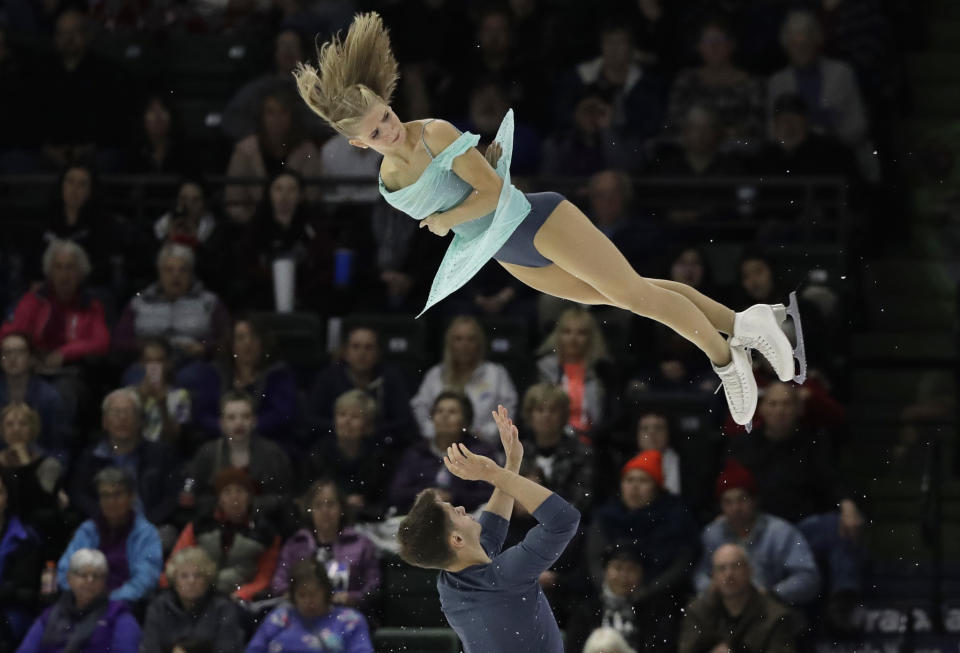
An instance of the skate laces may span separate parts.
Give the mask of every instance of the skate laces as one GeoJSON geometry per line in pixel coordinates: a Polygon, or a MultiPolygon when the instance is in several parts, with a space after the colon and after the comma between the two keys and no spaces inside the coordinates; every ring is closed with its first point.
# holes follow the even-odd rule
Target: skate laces
{"type": "Polygon", "coordinates": [[[761,335],[755,335],[747,336],[738,335],[730,337],[730,347],[738,346],[747,349],[751,349],[758,350],[771,364],[776,365],[777,359],[776,349],[768,339],[761,335]]]}
{"type": "Polygon", "coordinates": [[[745,373],[740,367],[736,365],[731,354],[730,368],[723,372],[718,371],[721,381],[713,394],[716,395],[723,387],[728,403],[735,404],[734,408],[738,411],[743,410],[743,399],[744,389],[747,383],[745,373]],[[735,381],[734,387],[730,388],[729,381],[735,381]]]}

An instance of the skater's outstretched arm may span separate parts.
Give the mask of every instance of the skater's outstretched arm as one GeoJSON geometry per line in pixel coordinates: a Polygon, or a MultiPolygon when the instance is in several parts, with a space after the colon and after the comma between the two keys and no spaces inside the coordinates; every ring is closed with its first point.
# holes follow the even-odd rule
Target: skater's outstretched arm
{"type": "Polygon", "coordinates": [[[448,448],[444,463],[451,473],[466,480],[480,480],[488,482],[520,503],[532,515],[553,492],[526,478],[521,476],[516,472],[504,469],[488,457],[471,453],[464,444],[456,443],[448,448]]]}
{"type": "MultiPolygon", "coordinates": [[[[502,444],[506,455],[505,469],[518,474],[523,454],[523,447],[519,440],[517,428],[509,417],[507,410],[500,404],[497,411],[491,413],[498,427],[502,444]]],[[[496,486],[484,511],[495,514],[508,521],[511,517],[514,503],[514,498],[496,486]]]]}

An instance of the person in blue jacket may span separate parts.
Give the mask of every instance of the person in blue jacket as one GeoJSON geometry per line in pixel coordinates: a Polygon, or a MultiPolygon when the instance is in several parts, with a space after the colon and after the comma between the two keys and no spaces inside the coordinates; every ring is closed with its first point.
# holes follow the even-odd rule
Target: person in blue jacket
{"type": "Polygon", "coordinates": [[[400,557],[409,564],[441,570],[437,582],[443,613],[463,644],[465,653],[512,652],[564,653],[559,627],[537,578],[556,562],[576,532],[580,521],[580,512],[559,496],[518,473],[523,453],[517,430],[504,407],[500,405],[494,414],[506,455],[504,468],[487,457],[475,454],[458,442],[448,448],[444,463],[451,473],[464,480],[485,481],[495,488],[481,516],[476,520],[463,509],[440,501],[433,490],[423,490],[398,530],[400,557]],[[502,550],[515,499],[539,522],[516,546],[502,550]]]}

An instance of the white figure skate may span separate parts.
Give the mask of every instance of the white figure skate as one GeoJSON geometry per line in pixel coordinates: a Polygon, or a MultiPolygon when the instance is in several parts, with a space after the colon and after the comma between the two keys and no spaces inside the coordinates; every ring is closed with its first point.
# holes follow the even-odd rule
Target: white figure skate
{"type": "Polygon", "coordinates": [[[758,390],[751,363],[750,355],[744,347],[731,345],[731,362],[721,368],[713,367],[714,371],[719,375],[731,415],[736,423],[742,425],[750,425],[758,402],[758,390]]]}
{"type": "Polygon", "coordinates": [[[780,380],[784,382],[793,381],[801,385],[806,377],[806,362],[799,311],[795,291],[789,294],[790,306],[785,308],[782,304],[771,305],[759,304],[735,314],[734,333],[730,340],[731,347],[738,346],[759,351],[771,365],[780,380]],[[788,329],[794,331],[797,344],[795,349],[791,344],[787,334],[788,329]],[[795,359],[799,362],[800,374],[796,373],[795,359]],[[788,317],[792,318],[792,325],[785,324],[788,317]]]}

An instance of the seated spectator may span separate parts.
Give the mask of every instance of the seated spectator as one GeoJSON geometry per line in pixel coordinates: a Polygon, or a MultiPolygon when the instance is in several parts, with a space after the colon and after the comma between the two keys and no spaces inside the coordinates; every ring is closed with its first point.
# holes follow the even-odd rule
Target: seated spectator
{"type": "MultiPolygon", "coordinates": [[[[515,177],[534,176],[539,169],[541,144],[536,131],[530,124],[537,119],[534,115],[510,99],[511,91],[508,81],[496,76],[471,76],[469,74],[456,76],[474,85],[463,95],[469,98],[468,111],[465,115],[465,120],[459,121],[455,124],[456,128],[480,135],[480,151],[485,153],[487,147],[494,139],[504,116],[510,108],[514,108],[520,116],[515,123],[514,129],[513,152],[511,163],[511,174],[515,177]]],[[[523,93],[542,96],[541,92],[534,90],[527,79],[523,93]]]]}
{"type": "Polygon", "coordinates": [[[275,609],[265,618],[246,648],[246,653],[266,653],[274,651],[282,651],[292,653],[313,653],[318,650],[314,642],[321,642],[325,648],[347,651],[351,653],[374,653],[367,622],[363,615],[351,608],[332,605],[333,587],[324,564],[311,560],[305,560],[296,565],[291,571],[289,587],[290,602],[275,609]]]}
{"type": "Polygon", "coordinates": [[[798,392],[791,384],[776,382],[769,385],[759,402],[758,411],[764,417],[764,425],[747,434],[736,435],[730,440],[729,453],[753,473],[763,510],[795,524],[803,534],[827,575],[830,598],[827,614],[830,625],[841,630],[850,629],[850,613],[861,590],[862,556],[858,540],[864,519],[851,491],[845,487],[833,463],[834,455],[829,439],[798,426],[799,401],[798,392]]]}
{"type": "Polygon", "coordinates": [[[17,305],[12,320],[0,327],[0,337],[16,331],[30,336],[31,344],[44,374],[53,378],[71,413],[81,398],[83,387],[76,366],[107,353],[110,346],[110,333],[106,323],[103,305],[82,286],[91,269],[90,261],[85,251],[73,241],[55,240],[50,243],[43,256],[45,283],[23,296],[17,305]]]}
{"type": "MultiPolygon", "coordinates": [[[[305,59],[302,34],[294,28],[281,29],[275,36],[273,57],[274,69],[244,84],[233,96],[223,110],[221,128],[232,142],[237,142],[257,133],[264,99],[273,93],[295,93],[297,89],[292,73],[297,63],[305,59]]],[[[297,118],[312,138],[317,140],[328,138],[330,133],[323,121],[304,103],[299,102],[294,105],[297,118]]],[[[340,141],[347,146],[346,138],[331,138],[328,142],[340,141]]],[[[358,148],[350,147],[351,150],[367,152],[358,148]]]]}
{"type": "Polygon", "coordinates": [[[378,556],[373,541],[346,524],[346,505],[340,489],[330,479],[321,479],[313,483],[301,499],[302,508],[310,517],[310,526],[294,533],[283,546],[270,589],[274,596],[283,595],[289,587],[290,575],[296,564],[304,560],[310,560],[324,565],[332,585],[333,594],[330,600],[335,605],[355,608],[362,613],[368,614],[376,604],[380,588],[380,572],[378,556]]]}
{"type": "Polygon", "coordinates": [[[58,563],[58,581],[61,589],[71,588],[72,555],[80,549],[100,549],[109,563],[104,587],[110,591],[110,600],[122,600],[134,603],[146,597],[155,589],[163,563],[161,539],[156,529],[136,508],[136,488],[133,477],[126,470],[116,467],[108,467],[99,471],[93,479],[99,494],[100,509],[96,516],[83,522],[77,530],[58,563]]]}
{"type": "Polygon", "coordinates": [[[476,436],[488,443],[494,443],[499,439],[499,434],[495,423],[487,417],[501,404],[511,413],[516,409],[517,394],[514,384],[507,371],[502,365],[485,360],[486,350],[486,339],[483,329],[475,318],[467,316],[458,316],[452,320],[445,333],[443,361],[428,370],[416,394],[410,402],[422,436],[430,439],[434,434],[432,411],[437,397],[444,391],[451,390],[464,393],[468,397],[475,412],[471,411],[472,420],[468,422],[476,436]]]}
{"type": "Polygon", "coordinates": [[[710,110],[716,117],[720,133],[721,144],[727,146],[740,146],[755,145],[763,136],[763,89],[760,83],[746,72],[735,65],[732,58],[736,45],[736,40],[730,25],[719,19],[707,19],[701,26],[696,49],[703,63],[701,67],[685,69],[678,74],[671,89],[668,110],[668,126],[678,130],[689,110],[694,106],[701,106],[710,110]]]}
{"type": "Polygon", "coordinates": [[[768,117],[772,127],[775,104],[782,94],[799,94],[808,108],[810,122],[814,129],[833,136],[854,150],[862,177],[871,182],[879,181],[879,165],[868,138],[869,126],[860,90],[852,67],[848,64],[822,55],[824,37],[822,25],[815,14],[807,10],[795,10],[788,14],[782,25],[780,35],[781,43],[789,61],[788,66],[771,76],[767,89],[768,117]]]}
{"type": "Polygon", "coordinates": [[[687,606],[681,625],[678,652],[683,653],[711,653],[719,650],[740,651],[747,653],[765,653],[771,651],[790,653],[797,650],[798,621],[794,613],[771,596],[760,592],[751,582],[752,569],[748,553],[740,545],[724,544],[712,555],[711,588],[687,606]]]}
{"type": "Polygon", "coordinates": [[[195,166],[191,163],[183,134],[181,121],[167,94],[161,93],[152,93],[141,106],[142,119],[134,146],[127,154],[125,171],[130,174],[157,175],[182,175],[193,170],[195,166]]]}
{"type": "Polygon", "coordinates": [[[663,490],[662,456],[659,451],[645,451],[632,459],[622,468],[620,495],[595,511],[593,525],[588,532],[587,547],[587,559],[595,584],[599,587],[603,579],[602,552],[612,546],[633,549],[643,562],[648,596],[675,602],[681,597],[699,553],[699,537],[697,525],[686,507],[679,498],[663,490]]]}
{"type": "Polygon", "coordinates": [[[590,210],[589,215],[594,221],[598,229],[611,240],[635,269],[642,269],[649,266],[660,254],[665,242],[665,236],[655,222],[653,216],[645,215],[638,215],[633,204],[633,184],[629,176],[621,170],[605,169],[590,175],[587,191],[590,210]]]}
{"type": "Polygon", "coordinates": [[[524,437],[525,456],[536,464],[542,472],[544,486],[562,496],[584,514],[590,510],[595,494],[595,464],[593,451],[588,445],[577,439],[572,431],[568,431],[570,404],[570,398],[562,387],[548,383],[542,382],[529,387],[523,399],[523,416],[532,438],[524,437]]]}
{"type": "Polygon", "coordinates": [[[609,361],[605,340],[596,321],[586,309],[577,306],[566,309],[560,316],[554,328],[537,351],[541,357],[536,361],[540,382],[560,385],[569,399],[568,425],[579,435],[588,441],[609,414],[609,390],[612,373],[608,365],[609,361]]]}
{"type": "MultiPolygon", "coordinates": [[[[715,453],[708,443],[699,440],[695,441],[674,440],[671,431],[671,424],[665,415],[654,412],[647,412],[640,415],[635,431],[635,437],[628,448],[613,457],[618,468],[643,451],[655,450],[660,452],[664,480],[663,489],[672,494],[682,497],[685,503],[698,515],[709,504],[712,512],[711,483],[716,470],[714,462],[715,453]]],[[[707,517],[714,516],[711,511],[707,517]]]]}
{"type": "Polygon", "coordinates": [[[657,600],[650,600],[646,594],[643,564],[635,552],[628,548],[620,549],[614,548],[604,552],[603,559],[604,574],[600,593],[593,591],[573,609],[566,628],[567,642],[570,650],[579,651],[583,649],[590,635],[595,629],[605,626],[614,628],[637,653],[667,652],[676,650],[677,614],[673,606],[657,600]]]}
{"type": "Polygon", "coordinates": [[[0,338],[0,407],[16,403],[25,403],[38,413],[41,429],[36,442],[46,453],[56,456],[64,463],[68,460],[72,442],[72,414],[68,414],[61,395],[55,387],[34,373],[32,351],[29,338],[23,333],[11,332],[0,338]]]}
{"type": "Polygon", "coordinates": [[[612,106],[607,96],[595,88],[587,87],[580,92],[564,121],[569,125],[556,131],[544,139],[540,174],[546,176],[584,177],[612,167],[633,171],[640,167],[642,161],[632,144],[620,141],[612,131],[612,106]]]}
{"type": "MultiPolygon", "coordinates": [[[[204,550],[217,566],[212,585],[219,592],[244,601],[251,601],[267,589],[276,567],[281,540],[273,524],[265,514],[254,510],[253,499],[256,490],[254,482],[244,470],[227,468],[218,472],[214,481],[216,504],[213,510],[202,513],[184,528],[173,549],[172,556],[184,549],[197,546],[204,550]]],[[[166,586],[170,579],[166,576],[161,584],[166,586]]]]}
{"type": "Polygon", "coordinates": [[[39,596],[42,559],[37,534],[22,522],[15,512],[11,511],[10,492],[5,474],[0,474],[0,650],[13,651],[27,632],[35,612],[39,596]]]}
{"type": "Polygon", "coordinates": [[[409,390],[405,379],[399,370],[381,361],[381,346],[378,332],[369,325],[356,325],[347,330],[340,348],[338,359],[320,371],[311,389],[309,403],[309,419],[314,436],[325,437],[334,427],[335,404],[345,392],[355,389],[362,390],[375,400],[375,423],[373,433],[374,439],[390,447],[398,447],[415,439],[417,426],[411,411],[409,390]]]}
{"type": "Polygon", "coordinates": [[[216,504],[215,491],[215,477],[224,469],[234,468],[246,471],[258,491],[252,500],[254,512],[271,513],[280,507],[293,490],[294,480],[290,461],[286,453],[274,442],[255,434],[256,423],[254,400],[247,394],[232,390],[224,393],[221,402],[220,437],[203,445],[186,467],[185,473],[187,480],[180,498],[181,507],[196,508],[199,514],[210,512],[216,504]]]}
{"type": "Polygon", "coordinates": [[[194,418],[197,425],[209,434],[219,434],[221,397],[230,390],[245,393],[254,400],[258,434],[293,450],[295,444],[293,430],[298,418],[297,391],[294,374],[288,366],[273,355],[274,344],[271,336],[258,321],[252,318],[241,318],[234,323],[229,343],[216,363],[197,362],[181,370],[177,377],[189,390],[194,402],[194,418]]]}
{"type": "Polygon", "coordinates": [[[172,243],[184,245],[194,250],[197,265],[196,276],[208,285],[219,287],[221,280],[228,273],[222,269],[224,264],[223,241],[225,237],[218,225],[218,221],[208,206],[207,193],[201,181],[196,178],[185,178],[180,182],[173,207],[154,222],[152,226],[153,239],[159,248],[172,243]]]}
{"type": "Polygon", "coordinates": [[[139,351],[143,339],[162,337],[168,339],[180,359],[193,359],[209,355],[222,340],[229,328],[229,315],[226,307],[215,294],[209,291],[194,277],[195,259],[193,251],[184,245],[174,243],[163,246],[157,257],[158,281],[133,297],[122,312],[114,333],[114,345],[117,350],[128,353],[139,351]]]}
{"type": "Polygon", "coordinates": [[[695,589],[702,594],[709,589],[713,554],[724,544],[732,543],[743,546],[749,557],[753,574],[752,583],[767,594],[789,605],[808,604],[816,599],[819,591],[819,574],[813,554],[805,538],[797,528],[785,520],[758,510],[755,483],[752,473],[733,459],[728,459],[726,467],[717,479],[716,490],[722,513],[704,529],[702,536],[703,549],[700,564],[694,575],[695,589]]]}
{"type": "Polygon", "coordinates": [[[237,605],[213,588],[217,572],[216,564],[202,547],[186,547],[171,555],[166,567],[166,576],[172,587],[163,591],[152,599],[148,607],[144,623],[140,653],[165,653],[172,650],[176,644],[186,637],[194,637],[208,640],[211,644],[210,653],[235,653],[242,648],[244,639],[243,630],[237,605]]]}
{"type": "Polygon", "coordinates": [[[0,472],[8,491],[7,506],[44,536],[46,545],[56,548],[57,543],[62,547],[64,517],[61,512],[70,503],[63,489],[64,466],[57,458],[47,455],[35,444],[40,428],[40,419],[38,414],[26,404],[14,403],[4,407],[0,413],[0,427],[6,448],[0,451],[0,472]]]}
{"type": "Polygon", "coordinates": [[[126,601],[115,598],[107,592],[109,572],[107,558],[103,552],[92,548],[72,550],[64,566],[66,582],[65,590],[51,607],[47,608],[33,624],[19,648],[17,653],[98,653],[106,651],[121,653],[136,653],[141,639],[141,630],[126,601]]]}
{"type": "Polygon", "coordinates": [[[345,513],[352,519],[370,521],[382,519],[386,497],[386,492],[393,469],[392,455],[374,440],[373,430],[376,418],[376,401],[361,389],[352,389],[339,396],[334,405],[334,437],[323,436],[304,462],[301,478],[308,480],[322,478],[331,478],[343,492],[345,513]]]}
{"type": "Polygon", "coordinates": [[[593,631],[587,639],[582,650],[585,653],[637,653],[637,651],[630,646],[619,632],[613,628],[608,626],[604,626],[593,631]]]}
{"type": "Polygon", "coordinates": [[[742,171],[742,167],[736,158],[721,151],[723,132],[715,114],[711,109],[700,105],[695,105],[688,108],[685,113],[677,118],[679,131],[679,143],[662,146],[647,170],[652,174],[697,178],[722,175],[734,175],[742,171]]]}
{"type": "Polygon", "coordinates": [[[192,406],[190,394],[185,388],[172,386],[171,349],[167,341],[161,338],[149,338],[144,341],[140,360],[141,368],[136,371],[142,373],[142,380],[135,385],[131,385],[127,388],[136,393],[140,401],[143,419],[141,433],[143,440],[147,442],[161,442],[171,447],[179,446],[181,434],[185,425],[191,422],[192,406]]]}
{"type": "Polygon", "coordinates": [[[417,495],[422,489],[435,488],[441,500],[456,505],[462,505],[469,513],[488,499],[489,489],[481,483],[466,481],[454,476],[444,467],[443,460],[447,448],[455,443],[462,442],[473,452],[493,458],[496,454],[489,445],[473,436],[470,426],[474,421],[473,407],[470,399],[465,395],[451,391],[443,391],[434,400],[430,413],[431,423],[430,436],[413,442],[401,456],[388,495],[388,505],[395,506],[402,514],[412,506],[417,495]]]}
{"type": "Polygon", "coordinates": [[[99,488],[93,478],[106,467],[121,467],[132,477],[139,508],[150,522],[159,525],[168,523],[176,508],[176,496],[181,480],[176,459],[171,450],[161,443],[143,441],[142,435],[142,407],[138,395],[129,389],[117,389],[106,396],[102,404],[102,418],[103,438],[83,451],[74,466],[69,493],[75,506],[88,517],[93,517],[99,513],[99,488]]]}
{"type": "MultiPolygon", "coordinates": [[[[284,90],[276,90],[265,95],[260,106],[260,117],[257,132],[242,139],[235,145],[225,176],[242,178],[274,176],[283,169],[290,169],[307,178],[320,176],[320,154],[316,147],[307,137],[298,118],[297,107],[300,103],[294,94],[284,90]]],[[[262,199],[262,189],[258,184],[248,185],[227,185],[224,191],[224,202],[228,213],[233,220],[240,222],[249,222],[253,217],[256,206],[262,199]]],[[[308,190],[306,194],[311,201],[319,198],[316,190],[308,190]]]]}

